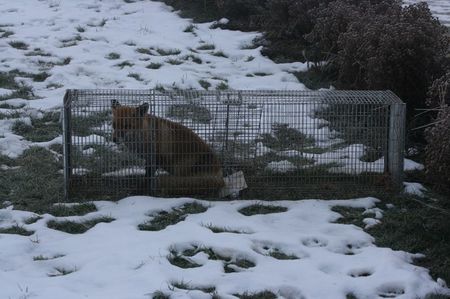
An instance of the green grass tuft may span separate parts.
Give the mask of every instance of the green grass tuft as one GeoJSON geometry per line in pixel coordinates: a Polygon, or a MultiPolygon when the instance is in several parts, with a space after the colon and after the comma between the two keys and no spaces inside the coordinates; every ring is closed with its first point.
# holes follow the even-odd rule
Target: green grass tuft
{"type": "Polygon", "coordinates": [[[161,291],[156,291],[158,292],[154,292],[152,296],[152,299],[170,299],[170,295],[168,295],[164,293],[161,291]]]}
{"type": "Polygon", "coordinates": [[[215,45],[213,44],[204,44],[196,48],[198,50],[213,50],[215,49],[215,45]]]}
{"type": "Polygon", "coordinates": [[[50,277],[54,277],[67,275],[72,273],[78,270],[76,268],[70,269],[65,268],[61,267],[56,267],[53,269],[57,272],[53,273],[47,275],[50,277]]]}
{"type": "Polygon", "coordinates": [[[288,209],[286,207],[270,205],[266,204],[258,203],[243,208],[239,210],[239,214],[240,213],[246,216],[258,215],[259,214],[266,214],[275,213],[286,212],[288,209]]]}
{"type": "Polygon", "coordinates": [[[183,64],[183,61],[179,60],[180,59],[176,59],[170,58],[172,59],[168,59],[164,62],[171,64],[172,65],[179,65],[183,64]]]}
{"type": "Polygon", "coordinates": [[[211,83],[210,83],[207,81],[202,79],[198,81],[200,85],[203,89],[207,90],[211,87],[211,83]]]}
{"type": "Polygon", "coordinates": [[[244,234],[250,234],[250,232],[243,230],[234,229],[227,227],[223,226],[223,227],[212,225],[214,224],[206,224],[208,225],[203,225],[204,227],[209,229],[214,233],[225,233],[244,234]]]}
{"type": "Polygon", "coordinates": [[[193,290],[197,290],[201,291],[205,293],[212,293],[216,291],[216,290],[215,286],[195,286],[187,283],[183,281],[175,281],[170,284],[173,286],[173,287],[184,290],[188,290],[192,291],[193,290]]]}
{"type": "Polygon", "coordinates": [[[21,50],[27,50],[29,46],[25,42],[19,41],[12,41],[8,43],[10,44],[9,45],[14,48],[21,50]]]}
{"type": "Polygon", "coordinates": [[[228,58],[228,56],[222,51],[215,51],[217,52],[213,52],[211,55],[218,57],[228,58]]]}
{"type": "Polygon", "coordinates": [[[157,48],[156,51],[160,56],[164,56],[179,55],[181,52],[181,50],[177,49],[167,49],[157,48]]]}
{"type": "Polygon", "coordinates": [[[143,79],[140,74],[136,73],[129,73],[128,76],[129,77],[133,78],[138,81],[143,81],[143,79]]]}
{"type": "Polygon", "coordinates": [[[228,90],[229,88],[228,84],[224,82],[222,82],[220,83],[216,86],[217,91],[218,90],[228,90]]]}
{"type": "Polygon", "coordinates": [[[52,229],[58,230],[64,232],[72,234],[81,234],[87,231],[99,223],[109,223],[115,220],[113,217],[103,216],[89,220],[87,220],[82,222],[78,222],[66,220],[61,221],[55,220],[51,220],[47,222],[47,226],[52,229]]]}
{"type": "Polygon", "coordinates": [[[22,136],[26,139],[33,142],[40,142],[49,141],[61,135],[62,131],[61,126],[59,122],[59,112],[46,112],[42,118],[36,118],[32,119],[32,125],[30,125],[21,120],[15,121],[11,129],[14,133],[22,136]]]}
{"type": "Polygon", "coordinates": [[[235,294],[233,295],[241,299],[276,299],[277,297],[273,292],[266,290],[265,291],[257,292],[254,293],[246,292],[242,294],[235,294]]]}
{"type": "Polygon", "coordinates": [[[116,64],[116,66],[121,68],[122,70],[125,67],[131,67],[135,65],[129,61],[125,60],[127,61],[124,61],[118,64],[116,64]]]}
{"type": "Polygon", "coordinates": [[[152,231],[159,231],[165,229],[167,226],[176,224],[184,220],[189,214],[194,214],[206,212],[207,208],[206,207],[196,202],[192,202],[182,205],[181,207],[175,208],[168,212],[166,211],[162,211],[157,214],[153,216],[153,219],[137,226],[139,230],[152,231]]]}
{"type": "Polygon", "coordinates": [[[15,226],[0,228],[0,234],[15,234],[25,236],[29,236],[35,233],[33,232],[35,231],[30,231],[18,225],[13,225],[15,226]]]}
{"type": "Polygon", "coordinates": [[[120,58],[121,56],[121,55],[115,52],[112,52],[110,53],[105,57],[106,59],[115,60],[120,58]]]}
{"type": "Polygon", "coordinates": [[[187,26],[183,31],[183,32],[188,33],[194,33],[195,29],[197,29],[197,27],[195,25],[191,24],[187,26]]]}
{"type": "Polygon", "coordinates": [[[146,68],[151,69],[158,69],[162,67],[164,65],[160,63],[150,63],[150,64],[146,66],[146,68]]]}
{"type": "Polygon", "coordinates": [[[336,220],[336,223],[347,224],[352,224],[356,225],[360,227],[364,227],[365,226],[362,220],[367,216],[363,215],[364,209],[362,208],[356,208],[341,206],[332,206],[331,210],[338,213],[342,215],[342,217],[336,220]]]}
{"type": "Polygon", "coordinates": [[[191,260],[187,258],[177,254],[172,254],[168,257],[168,261],[173,265],[184,269],[201,267],[203,265],[199,264],[198,264],[191,260]]]}

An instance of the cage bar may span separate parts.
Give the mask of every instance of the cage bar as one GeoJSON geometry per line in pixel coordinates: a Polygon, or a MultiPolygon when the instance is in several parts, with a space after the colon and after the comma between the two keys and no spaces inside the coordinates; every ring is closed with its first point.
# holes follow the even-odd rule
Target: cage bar
{"type": "Polygon", "coordinates": [[[281,199],[329,197],[349,197],[384,192],[387,172],[395,185],[401,184],[403,171],[403,152],[405,133],[405,106],[397,96],[389,91],[265,91],[129,90],[68,90],[64,99],[63,117],[64,135],[64,172],[66,200],[94,199],[117,199],[128,195],[189,196],[217,198],[226,194],[238,195],[242,198],[281,199]]]}

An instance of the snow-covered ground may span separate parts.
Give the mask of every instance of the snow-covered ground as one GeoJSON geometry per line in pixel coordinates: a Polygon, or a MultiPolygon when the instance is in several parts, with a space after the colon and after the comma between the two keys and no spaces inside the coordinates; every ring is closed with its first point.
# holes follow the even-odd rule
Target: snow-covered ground
{"type": "Polygon", "coordinates": [[[221,298],[235,298],[231,294],[253,293],[268,290],[282,298],[303,298],[338,299],[352,293],[357,298],[423,298],[428,292],[450,292],[431,279],[426,269],[411,264],[412,260],[421,256],[375,246],[373,238],[358,226],[333,223],[341,216],[330,208],[334,206],[346,206],[364,209],[364,223],[370,226],[383,216],[381,210],[374,207],[377,199],[369,198],[341,201],[323,201],[317,200],[272,202],[271,205],[285,207],[288,211],[262,215],[245,216],[238,211],[256,202],[246,201],[220,202],[197,202],[208,208],[206,212],[189,215],[183,221],[159,231],[138,231],[138,225],[151,219],[156,212],[167,211],[193,201],[189,199],[161,199],[145,197],[132,197],[116,202],[95,202],[98,210],[84,216],[54,217],[48,214],[33,224],[26,225],[23,221],[35,214],[6,209],[0,210],[0,227],[16,224],[34,232],[32,236],[0,235],[0,298],[40,298],[44,299],[115,298],[150,298],[158,291],[175,298],[211,298],[212,293],[221,298]],[[70,234],[48,228],[46,224],[50,219],[80,221],[108,215],[114,222],[98,224],[83,234],[70,234]],[[190,268],[180,268],[177,263],[168,261],[177,254],[197,266],[190,268]],[[212,227],[221,228],[232,232],[212,233],[212,227]],[[211,288],[207,291],[187,290],[181,288],[211,288]],[[246,266],[237,266],[239,260],[249,260],[246,266]]]}
{"type": "MultiPolygon", "coordinates": [[[[231,294],[269,290],[284,298],[342,298],[351,293],[360,298],[394,297],[401,298],[416,298],[433,291],[449,292],[429,277],[427,270],[411,264],[413,255],[374,246],[372,237],[356,226],[332,223],[339,215],[329,210],[334,204],[366,208],[368,215],[364,222],[369,227],[380,221],[380,211],[373,208],[376,200],[369,198],[350,201],[327,201],[274,202],[288,208],[288,212],[266,215],[244,216],[236,211],[251,203],[247,201],[216,203],[204,202],[209,208],[207,212],[188,216],[184,221],[158,232],[138,231],[137,225],[151,218],[148,214],[184,204],[188,199],[160,199],[137,197],[123,200],[117,203],[95,202],[99,211],[80,217],[68,217],[72,220],[90,219],[102,214],[116,219],[110,223],[100,223],[84,234],[72,235],[48,228],[45,224],[56,217],[46,214],[34,224],[23,223],[32,213],[0,208],[0,228],[17,224],[35,232],[30,237],[0,234],[0,298],[46,298],[149,298],[158,290],[177,298],[211,298],[210,294],[173,288],[173,282],[182,282],[194,286],[214,286],[220,298],[232,298],[231,294]],[[211,249],[233,260],[245,257],[256,266],[224,274],[223,261],[211,260],[205,252],[199,252],[190,259],[202,266],[190,269],[182,269],[170,264],[167,258],[170,250],[183,251],[193,245],[211,249]],[[208,224],[246,232],[245,234],[210,232],[208,224]],[[276,249],[288,255],[298,256],[297,260],[279,260],[269,256],[276,249]]],[[[25,75],[15,79],[32,86],[36,99],[30,100],[15,98],[1,101],[0,114],[18,113],[18,117],[0,118],[0,153],[14,158],[32,145],[47,146],[61,142],[61,137],[36,144],[12,132],[11,127],[17,119],[30,124],[31,118],[42,117],[42,112],[61,108],[65,88],[127,88],[148,89],[157,87],[201,89],[207,81],[212,89],[226,85],[234,89],[305,89],[289,71],[305,70],[306,65],[301,63],[277,64],[262,56],[259,48],[248,47],[259,33],[246,33],[210,28],[211,24],[192,24],[189,20],[181,19],[162,3],[148,1],[98,0],[16,0],[0,2],[0,72],[15,70],[29,74],[48,73],[47,79],[34,81],[25,75]]],[[[14,92],[1,88],[0,97],[14,92]]],[[[407,167],[420,167],[411,163],[407,167]]]]}

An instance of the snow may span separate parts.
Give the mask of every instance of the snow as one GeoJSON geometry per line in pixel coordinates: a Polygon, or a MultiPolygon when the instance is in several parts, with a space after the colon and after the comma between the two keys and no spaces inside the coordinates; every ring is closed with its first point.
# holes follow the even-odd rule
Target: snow
{"type": "MultiPolygon", "coordinates": [[[[272,202],[288,208],[288,212],[246,217],[236,211],[255,201],[201,202],[208,207],[208,212],[188,216],[184,221],[157,232],[138,231],[137,225],[151,219],[150,215],[194,200],[141,197],[130,197],[117,202],[94,202],[99,211],[84,216],[56,217],[46,214],[34,224],[25,224],[23,220],[38,215],[29,212],[14,210],[12,206],[0,209],[0,227],[18,225],[35,232],[31,237],[0,234],[0,298],[66,298],[149,298],[155,291],[162,291],[174,298],[211,298],[209,294],[198,291],[185,291],[169,286],[174,280],[202,286],[214,285],[221,298],[234,298],[230,294],[270,290],[285,298],[344,298],[348,292],[360,298],[374,298],[381,295],[402,294],[397,298],[417,298],[431,292],[449,293],[444,280],[433,281],[425,269],[411,264],[414,254],[376,247],[371,236],[358,226],[331,223],[341,216],[331,210],[331,206],[345,206],[364,209],[366,229],[382,221],[382,211],[375,207],[377,200],[373,198],[327,201],[314,200],[272,202]],[[169,249],[188,248],[193,244],[205,246],[230,257],[245,257],[254,262],[255,267],[225,275],[221,261],[209,260],[207,254],[199,253],[191,258],[202,265],[198,268],[181,269],[168,263],[169,249]],[[72,235],[47,228],[46,223],[52,219],[78,221],[95,218],[103,214],[116,219],[110,223],[100,223],[84,234],[72,235]],[[266,255],[275,248],[301,259],[286,261],[275,259],[266,255]],[[239,230],[246,234],[225,233],[215,234],[206,228],[207,224],[239,230]],[[68,275],[58,276],[57,268],[76,270],[68,275]],[[33,261],[37,256],[49,257],[49,260],[33,261]]],[[[213,89],[223,82],[233,89],[259,89],[302,90],[306,88],[290,72],[306,70],[306,64],[300,62],[277,64],[260,54],[261,48],[251,49],[246,48],[259,33],[214,29],[214,23],[195,24],[194,33],[183,32],[192,22],[187,19],[182,19],[163,4],[151,1],[91,0],[17,0],[0,2],[1,28],[15,33],[0,40],[0,72],[15,70],[36,74],[44,71],[51,75],[42,82],[16,77],[16,81],[32,86],[36,99],[30,100],[18,98],[0,101],[16,109],[0,108],[0,114],[11,116],[0,120],[0,153],[15,159],[31,146],[48,147],[62,142],[61,136],[45,142],[31,142],[11,132],[12,125],[19,120],[31,125],[31,118],[42,117],[44,112],[61,109],[65,89],[112,88],[149,89],[157,87],[202,89],[198,80],[207,80],[213,89]],[[28,50],[15,49],[8,44],[13,41],[22,41],[28,44],[28,50]],[[157,53],[158,49],[179,50],[179,54],[166,56],[157,53]],[[215,50],[196,50],[204,44],[214,44],[215,50]],[[193,54],[203,60],[202,65],[186,58],[193,54]],[[164,64],[158,69],[146,69],[151,62],[164,64]],[[168,59],[180,59],[183,63],[179,65],[168,64],[168,59]],[[212,56],[214,51],[223,51],[227,57],[212,56]],[[107,59],[110,53],[120,54],[119,59],[107,59]],[[138,73],[142,81],[129,77],[130,73],[138,73]],[[141,48],[148,49],[152,55],[137,52],[141,48]],[[132,66],[116,66],[126,61],[131,62],[132,66]],[[50,55],[28,55],[41,51],[50,55]],[[259,72],[268,76],[247,76],[259,72]]],[[[343,142],[325,121],[314,117],[315,107],[304,105],[283,106],[283,111],[254,110],[261,118],[250,115],[248,121],[252,126],[262,124],[261,133],[270,133],[273,121],[285,123],[309,136],[322,137],[315,140],[317,148],[326,148],[343,142]],[[293,115],[286,115],[286,109],[300,113],[306,120],[299,122],[293,115]]],[[[312,159],[316,165],[338,162],[331,172],[348,173],[356,165],[360,170],[383,171],[383,158],[373,162],[364,162],[360,160],[366,149],[364,145],[354,144],[327,153],[315,154],[287,151],[277,154],[283,158],[300,156],[312,159]]],[[[88,145],[103,144],[117,150],[116,146],[99,134],[84,137],[74,136],[75,141],[88,145]]],[[[298,167],[287,160],[268,162],[269,171],[291,171],[298,167]]],[[[143,174],[143,168],[124,169],[103,175],[117,176],[132,170],[136,175],[143,174]]],[[[274,151],[258,142],[255,156],[261,156],[274,151]]],[[[405,159],[405,170],[423,169],[423,165],[405,159]]],[[[90,173],[88,168],[76,167],[71,171],[78,174],[90,173]]],[[[96,151],[93,147],[81,149],[84,155],[91,155],[96,151]]],[[[14,91],[1,88],[0,96],[8,95],[14,91]]],[[[224,24],[229,20],[223,19],[217,22],[224,24]]]]}
{"type": "Polygon", "coordinates": [[[422,184],[413,182],[404,182],[404,188],[403,192],[408,194],[415,195],[420,197],[424,197],[425,196],[423,192],[427,190],[426,189],[422,184]]]}
{"type": "MultiPolygon", "coordinates": [[[[172,282],[184,282],[194,286],[215,286],[217,294],[224,298],[233,298],[230,294],[268,290],[287,298],[345,298],[346,293],[352,293],[359,298],[374,298],[385,293],[399,293],[398,298],[422,298],[429,292],[450,292],[443,284],[432,280],[426,269],[410,264],[416,255],[375,246],[372,237],[357,226],[332,223],[341,216],[330,209],[336,205],[373,209],[378,200],[372,198],[326,201],[317,200],[295,201],[275,201],[270,204],[286,207],[286,212],[263,215],[245,216],[237,211],[256,202],[252,201],[208,202],[196,201],[209,208],[205,213],[189,215],[185,220],[160,231],[138,231],[137,225],[150,219],[154,213],[171,209],[194,200],[141,197],[130,197],[117,202],[93,202],[99,210],[83,216],[57,217],[47,214],[33,224],[24,224],[24,220],[36,214],[7,208],[0,210],[0,228],[16,224],[35,232],[31,237],[0,234],[0,266],[1,298],[89,298],[149,298],[152,293],[160,290],[174,298],[210,298],[210,295],[197,291],[188,291],[171,287],[172,282]],[[181,269],[169,263],[170,250],[190,249],[193,245],[210,248],[216,252],[232,258],[246,258],[257,265],[248,269],[237,268],[238,272],[224,273],[222,260],[208,260],[208,255],[202,252],[193,256],[192,260],[200,264],[198,268],[181,269]],[[116,219],[110,223],[100,223],[83,234],[74,235],[50,229],[45,224],[52,219],[78,221],[95,218],[105,214],[116,219]],[[275,249],[300,258],[295,260],[279,260],[267,255],[275,249]],[[232,228],[246,233],[213,233],[206,225],[232,228]],[[51,276],[58,273],[56,268],[75,271],[63,276],[51,276]],[[34,261],[33,257],[45,257],[50,259],[34,261]]],[[[375,220],[366,220],[371,225],[375,220]]]]}

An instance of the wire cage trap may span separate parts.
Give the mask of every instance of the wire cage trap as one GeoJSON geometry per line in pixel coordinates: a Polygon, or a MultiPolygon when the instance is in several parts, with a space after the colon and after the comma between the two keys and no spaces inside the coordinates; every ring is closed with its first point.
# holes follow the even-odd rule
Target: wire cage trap
{"type": "Polygon", "coordinates": [[[67,199],[118,198],[129,195],[182,196],[199,196],[217,198],[238,194],[244,198],[269,198],[276,199],[347,196],[363,195],[375,190],[384,191],[387,176],[394,186],[402,182],[405,123],[405,104],[391,91],[204,91],[122,90],[68,90],[65,95],[63,116],[65,193],[67,199]]]}

